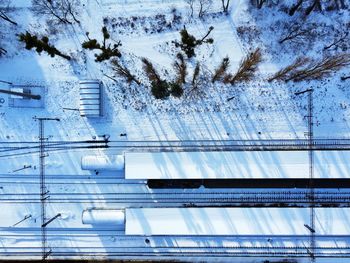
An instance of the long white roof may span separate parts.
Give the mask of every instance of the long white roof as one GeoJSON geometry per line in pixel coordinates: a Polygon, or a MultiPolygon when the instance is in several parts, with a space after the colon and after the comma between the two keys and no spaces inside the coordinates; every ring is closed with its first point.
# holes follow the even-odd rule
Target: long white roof
{"type": "MultiPolygon", "coordinates": [[[[310,226],[310,208],[144,208],[142,209],[126,209],[126,229],[125,231],[127,235],[309,235],[310,231],[305,225],[310,226]]],[[[348,220],[350,217],[350,208],[315,208],[315,235],[350,235],[350,230],[348,220]]]]}
{"type": "MultiPolygon", "coordinates": [[[[241,152],[238,151],[234,152],[168,152],[146,153],[125,153],[125,179],[188,179],[223,178],[309,178],[309,160],[307,151],[255,151],[241,152]]],[[[341,152],[329,151],[314,151],[314,158],[315,162],[314,169],[314,178],[350,178],[350,152],[345,151],[341,152]]]]}

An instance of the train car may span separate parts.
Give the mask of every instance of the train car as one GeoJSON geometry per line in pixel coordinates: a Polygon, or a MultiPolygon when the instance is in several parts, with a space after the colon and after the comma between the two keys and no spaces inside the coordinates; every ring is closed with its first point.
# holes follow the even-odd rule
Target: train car
{"type": "MultiPolygon", "coordinates": [[[[82,168],[90,170],[112,170],[119,171],[126,180],[147,180],[149,188],[197,188],[203,186],[207,188],[232,188],[236,187],[247,188],[280,188],[310,188],[310,167],[308,151],[232,151],[228,152],[127,152],[117,157],[84,157],[82,161],[82,168]]],[[[314,151],[313,180],[313,187],[326,188],[350,188],[350,151],[314,151]]]]}
{"type": "Polygon", "coordinates": [[[199,236],[204,235],[267,236],[273,236],[294,235],[299,236],[310,235],[310,231],[314,231],[315,235],[350,235],[350,231],[347,220],[343,220],[350,217],[350,208],[315,208],[314,211],[316,219],[314,229],[311,229],[310,222],[310,214],[311,212],[309,208],[127,208],[124,210],[94,210],[84,211],[83,216],[83,224],[103,224],[114,222],[118,229],[125,229],[125,235],[180,235],[199,236]]]}
{"type": "Polygon", "coordinates": [[[89,210],[84,210],[82,214],[82,224],[88,224],[96,226],[98,225],[103,226],[111,226],[115,228],[117,230],[124,230],[125,228],[125,211],[122,209],[87,209],[89,210]]]}
{"type": "Polygon", "coordinates": [[[81,169],[84,170],[89,170],[108,171],[120,171],[124,169],[124,164],[125,164],[123,155],[91,155],[87,156],[83,156],[81,160],[81,169]]]}
{"type": "MultiPolygon", "coordinates": [[[[229,152],[169,152],[125,153],[125,178],[128,179],[268,179],[309,178],[309,160],[307,151],[231,151],[229,152]]],[[[346,151],[339,152],[331,151],[314,151],[314,178],[335,178],[350,179],[350,152],[346,151]]]]}

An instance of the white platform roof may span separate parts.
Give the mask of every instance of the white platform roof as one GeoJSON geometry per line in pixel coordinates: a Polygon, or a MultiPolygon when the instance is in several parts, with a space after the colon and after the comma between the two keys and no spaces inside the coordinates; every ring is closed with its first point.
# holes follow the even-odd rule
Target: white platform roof
{"type": "MultiPolygon", "coordinates": [[[[198,179],[221,178],[309,178],[309,160],[307,151],[250,151],[248,152],[173,152],[151,153],[125,153],[125,179],[198,179]]],[[[350,152],[314,151],[315,158],[314,175],[315,178],[350,178],[350,152]]]]}
{"type": "MultiPolygon", "coordinates": [[[[144,208],[142,209],[126,209],[126,234],[129,235],[309,235],[310,231],[303,224],[310,225],[310,208],[144,208]]],[[[317,235],[350,235],[350,229],[348,222],[350,215],[350,208],[315,208],[315,230],[317,235]]]]}

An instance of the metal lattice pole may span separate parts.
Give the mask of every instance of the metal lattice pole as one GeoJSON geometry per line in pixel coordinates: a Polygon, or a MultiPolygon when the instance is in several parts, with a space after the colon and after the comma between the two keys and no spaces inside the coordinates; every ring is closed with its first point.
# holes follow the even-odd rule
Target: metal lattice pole
{"type": "Polygon", "coordinates": [[[39,155],[40,177],[40,191],[41,213],[41,226],[42,248],[42,260],[44,263],[51,252],[51,250],[48,250],[47,239],[47,232],[46,227],[48,223],[46,221],[46,203],[48,191],[46,186],[45,177],[45,160],[46,156],[45,145],[45,140],[46,140],[44,132],[44,121],[49,120],[53,120],[60,121],[56,118],[40,118],[34,117],[34,119],[39,121],[39,138],[40,148],[39,155]]]}
{"type": "Polygon", "coordinates": [[[44,121],[43,119],[39,119],[39,130],[40,152],[39,160],[40,170],[40,189],[41,211],[41,225],[42,247],[42,259],[44,262],[47,256],[47,238],[46,227],[44,226],[46,219],[46,199],[45,195],[46,195],[45,173],[45,146],[44,139],[45,141],[44,134],[44,121]]]}
{"type": "Polygon", "coordinates": [[[309,168],[309,189],[310,211],[310,216],[309,225],[304,225],[310,232],[310,242],[308,250],[310,257],[311,262],[315,262],[315,216],[314,205],[315,201],[314,192],[314,184],[313,180],[314,176],[314,149],[313,144],[314,146],[313,125],[313,89],[307,89],[307,90],[296,92],[295,95],[300,95],[308,92],[308,113],[307,117],[308,123],[308,146],[309,168]]]}
{"type": "Polygon", "coordinates": [[[308,121],[309,155],[309,176],[310,182],[309,180],[310,196],[310,225],[311,229],[310,234],[310,244],[311,262],[315,261],[315,255],[314,251],[315,245],[315,225],[314,204],[314,187],[313,183],[314,173],[314,162],[313,141],[313,95],[311,90],[310,92],[308,92],[308,121]]]}

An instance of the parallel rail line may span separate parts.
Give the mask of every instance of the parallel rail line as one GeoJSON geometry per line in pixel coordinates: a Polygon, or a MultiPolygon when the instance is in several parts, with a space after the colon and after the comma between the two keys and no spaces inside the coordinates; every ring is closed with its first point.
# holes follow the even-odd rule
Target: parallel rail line
{"type": "MultiPolygon", "coordinates": [[[[286,192],[266,193],[223,192],[213,193],[123,193],[117,194],[113,192],[107,193],[92,194],[80,193],[50,193],[46,203],[88,203],[101,201],[101,202],[117,204],[129,204],[133,207],[142,207],[146,205],[161,206],[172,204],[177,204],[180,206],[237,206],[271,205],[285,206],[292,205],[303,204],[316,206],[334,206],[339,205],[346,206],[350,206],[350,192],[345,192],[341,193],[321,192],[316,193],[312,201],[307,192],[286,192]]],[[[39,203],[40,199],[37,198],[35,193],[29,194],[2,194],[0,201],[4,203],[39,203]]]]}
{"type": "MultiPolygon", "coordinates": [[[[181,140],[153,141],[115,141],[105,140],[66,141],[55,141],[47,142],[47,151],[54,151],[104,148],[117,149],[124,151],[145,151],[150,152],[161,151],[165,152],[170,151],[259,151],[306,151],[310,149],[310,144],[307,139],[276,139],[254,140],[181,140]]],[[[35,142],[24,141],[22,142],[0,142],[0,158],[39,153],[40,146],[35,142]],[[26,146],[17,146],[22,144],[26,146]]],[[[350,139],[344,138],[337,139],[327,138],[329,139],[320,138],[314,139],[311,146],[313,150],[350,150],[350,139]]]]}

